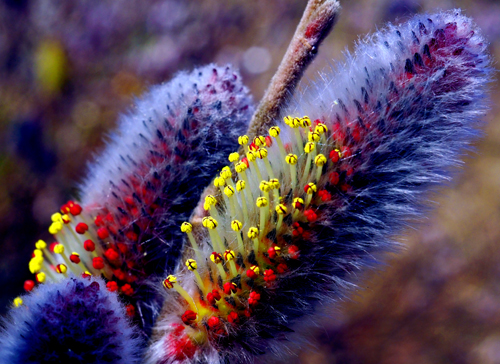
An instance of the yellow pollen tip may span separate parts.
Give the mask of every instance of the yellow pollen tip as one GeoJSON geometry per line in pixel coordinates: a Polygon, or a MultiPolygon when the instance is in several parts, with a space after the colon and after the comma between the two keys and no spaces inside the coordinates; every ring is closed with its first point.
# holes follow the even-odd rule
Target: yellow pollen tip
{"type": "Polygon", "coordinates": [[[220,177],[216,177],[214,180],[214,186],[217,187],[221,187],[225,185],[225,181],[224,178],[220,177]]]}
{"type": "Polygon", "coordinates": [[[276,253],[276,255],[278,255],[279,257],[281,250],[281,248],[279,246],[275,246],[274,249],[276,253]]]}
{"type": "Polygon", "coordinates": [[[317,190],[317,188],[315,184],[311,182],[309,183],[308,184],[306,190],[307,194],[312,194],[316,192],[317,190]]]}
{"type": "Polygon", "coordinates": [[[185,233],[189,233],[192,232],[193,227],[191,226],[193,225],[188,222],[183,222],[181,226],[181,231],[185,233]]]}
{"type": "Polygon", "coordinates": [[[216,228],[218,225],[217,221],[212,217],[208,216],[210,217],[204,217],[202,220],[202,225],[207,228],[212,230],[216,228]]]}
{"type": "Polygon", "coordinates": [[[23,300],[19,297],[16,297],[13,302],[13,303],[16,308],[22,305],[23,304],[23,300]]]}
{"type": "Polygon", "coordinates": [[[253,141],[255,145],[260,146],[258,147],[266,145],[266,141],[264,136],[256,136],[253,141]]]}
{"type": "Polygon", "coordinates": [[[54,235],[61,231],[63,226],[61,222],[53,222],[50,226],[48,230],[50,234],[54,235]]]}
{"type": "Polygon", "coordinates": [[[248,151],[246,155],[248,160],[251,162],[255,161],[257,157],[255,152],[251,151],[248,151]]]}
{"type": "Polygon", "coordinates": [[[292,123],[291,121],[290,127],[295,128],[297,128],[301,126],[301,122],[300,118],[293,118],[292,123]]]}
{"type": "Polygon", "coordinates": [[[310,153],[310,152],[314,151],[315,147],[315,143],[313,142],[309,142],[304,146],[304,150],[306,153],[310,153]]]}
{"type": "Polygon", "coordinates": [[[259,229],[256,227],[250,227],[247,234],[248,238],[253,239],[257,238],[259,233],[259,229]]]}
{"type": "Polygon", "coordinates": [[[226,186],[224,190],[224,193],[229,197],[233,196],[235,192],[234,188],[230,186],[226,186]]]}
{"type": "Polygon", "coordinates": [[[305,127],[309,127],[311,125],[311,121],[309,117],[307,116],[303,116],[300,120],[301,126],[305,128],[305,127]]]}
{"type": "Polygon", "coordinates": [[[62,219],[63,223],[67,224],[72,221],[71,220],[71,219],[69,215],[68,214],[64,214],[63,216],[62,214],[62,219]]]}
{"type": "Polygon", "coordinates": [[[174,284],[175,283],[177,282],[177,278],[175,276],[171,275],[170,275],[163,281],[163,285],[166,289],[170,289],[173,288],[174,284]]]}
{"type": "Polygon", "coordinates": [[[215,252],[213,252],[210,257],[212,262],[216,264],[218,264],[222,263],[222,259],[221,255],[215,252]]]}
{"type": "Polygon", "coordinates": [[[238,142],[240,145],[244,145],[248,144],[249,140],[249,137],[247,135],[243,135],[238,137],[238,142]]]}
{"type": "Polygon", "coordinates": [[[64,264],[58,264],[56,267],[57,274],[58,273],[63,274],[67,272],[67,266],[64,264]]]}
{"type": "Polygon", "coordinates": [[[55,245],[53,249],[54,253],[59,254],[63,254],[65,249],[64,246],[65,245],[60,244],[56,244],[58,245],[55,245]]]}
{"type": "Polygon", "coordinates": [[[231,170],[228,166],[224,166],[226,167],[223,167],[220,173],[220,176],[226,180],[230,178],[231,178],[232,174],[231,170]]]}
{"type": "Polygon", "coordinates": [[[276,206],[276,209],[275,209],[278,214],[283,215],[287,213],[287,209],[285,205],[283,204],[278,204],[280,205],[276,206]]]}
{"type": "Polygon", "coordinates": [[[285,159],[288,164],[294,165],[296,164],[298,160],[297,155],[293,154],[288,154],[285,159]]]}
{"type": "Polygon", "coordinates": [[[44,283],[46,279],[46,277],[45,273],[41,272],[36,274],[36,280],[41,283],[44,283]]]}
{"type": "Polygon", "coordinates": [[[254,265],[249,268],[257,275],[259,275],[260,271],[259,267],[255,265],[254,265]]]}
{"type": "Polygon", "coordinates": [[[324,124],[323,123],[319,123],[315,128],[315,132],[321,134],[326,133],[328,130],[327,126],[324,124]]]}
{"type": "Polygon", "coordinates": [[[239,154],[236,152],[232,152],[234,153],[229,154],[228,160],[232,163],[238,161],[239,159],[239,154]]]}
{"type": "Polygon", "coordinates": [[[185,265],[186,263],[186,265],[190,271],[193,271],[197,269],[197,262],[193,259],[187,259],[185,265]]]}
{"type": "Polygon", "coordinates": [[[296,208],[300,207],[299,206],[304,204],[304,200],[302,198],[298,197],[293,199],[293,204],[295,207],[296,208]]]}
{"type": "Polygon", "coordinates": [[[36,248],[33,252],[33,253],[35,257],[33,258],[43,258],[43,252],[41,250],[37,249],[36,248]]]}
{"type": "Polygon", "coordinates": [[[46,248],[47,246],[47,244],[42,240],[38,240],[35,244],[36,248],[42,250],[46,248]]]}
{"type": "Polygon", "coordinates": [[[234,259],[235,257],[235,252],[231,250],[226,250],[224,253],[224,257],[226,261],[229,261],[234,259]]]}
{"type": "Polygon", "coordinates": [[[276,138],[276,137],[280,135],[280,128],[278,126],[274,126],[269,129],[269,133],[271,136],[276,138]]]}
{"type": "Polygon", "coordinates": [[[53,214],[52,213],[51,218],[52,222],[60,222],[62,221],[62,217],[61,213],[57,212],[53,214]]]}
{"type": "Polygon", "coordinates": [[[272,187],[274,189],[279,189],[280,187],[280,183],[278,179],[274,178],[270,180],[269,183],[272,187]]]}
{"type": "Polygon", "coordinates": [[[314,162],[316,165],[316,166],[320,167],[326,164],[327,160],[325,156],[322,154],[318,154],[315,158],[314,162]]]}
{"type": "Polygon", "coordinates": [[[244,190],[246,185],[246,184],[244,180],[238,180],[236,184],[236,188],[238,192],[244,190]]]}
{"type": "Polygon", "coordinates": [[[308,135],[308,141],[311,142],[318,142],[320,139],[321,138],[319,133],[315,132],[309,132],[308,135]]]}
{"type": "Polygon", "coordinates": [[[236,172],[241,173],[245,171],[248,167],[247,166],[244,162],[241,161],[239,162],[235,165],[235,168],[236,172]]]}
{"type": "Polygon", "coordinates": [[[291,126],[291,125],[293,121],[293,117],[291,116],[286,116],[285,118],[284,116],[284,120],[283,118],[285,124],[291,126]]]}
{"type": "Polygon", "coordinates": [[[259,159],[263,159],[267,157],[268,153],[267,149],[265,148],[260,148],[256,153],[256,154],[259,159]]]}
{"type": "Polygon", "coordinates": [[[263,197],[258,197],[256,201],[257,208],[258,207],[264,207],[268,205],[268,201],[267,198],[263,197]]]}
{"type": "Polygon", "coordinates": [[[238,220],[233,220],[231,223],[231,228],[235,231],[237,232],[241,230],[243,226],[243,224],[238,220]]]}
{"type": "Polygon", "coordinates": [[[271,190],[272,186],[269,182],[265,181],[261,181],[259,187],[261,191],[265,192],[269,192],[271,190]]]}

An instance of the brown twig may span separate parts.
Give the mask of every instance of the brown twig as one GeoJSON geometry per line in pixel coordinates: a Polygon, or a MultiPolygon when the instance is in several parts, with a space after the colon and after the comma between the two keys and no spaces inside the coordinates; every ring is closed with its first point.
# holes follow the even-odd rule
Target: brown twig
{"type": "Polygon", "coordinates": [[[340,7],[338,0],[309,0],[305,11],[292,40],[276,73],[272,79],[250,123],[247,134],[252,138],[257,135],[264,134],[279,116],[281,111],[287,104],[297,85],[306,69],[316,56],[319,45],[332,29],[340,7]]]}

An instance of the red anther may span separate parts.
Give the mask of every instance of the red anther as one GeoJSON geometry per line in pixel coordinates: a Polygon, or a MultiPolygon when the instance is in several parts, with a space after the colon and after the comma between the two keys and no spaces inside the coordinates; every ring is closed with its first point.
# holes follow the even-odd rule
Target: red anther
{"type": "Polygon", "coordinates": [[[245,309],[243,313],[244,313],[245,317],[249,318],[251,315],[251,311],[248,307],[248,309],[245,309]]]}
{"type": "Polygon", "coordinates": [[[125,280],[126,276],[124,272],[120,269],[115,269],[117,270],[113,270],[113,273],[118,280],[123,280],[121,281],[125,280]]]}
{"type": "Polygon", "coordinates": [[[317,125],[323,122],[319,119],[315,119],[317,120],[314,120],[313,124],[316,126],[317,125]]]}
{"type": "Polygon", "coordinates": [[[227,321],[234,324],[238,324],[240,320],[239,321],[239,317],[237,313],[233,311],[232,311],[228,314],[227,321]]]}
{"type": "Polygon", "coordinates": [[[299,255],[299,249],[296,245],[292,245],[288,247],[288,253],[290,257],[290,258],[294,259],[298,259],[299,255]]]}
{"type": "Polygon", "coordinates": [[[71,220],[69,216],[65,214],[64,216],[63,214],[61,218],[64,224],[67,224],[71,222],[71,220]]]}
{"type": "Polygon", "coordinates": [[[134,291],[132,287],[128,284],[126,284],[121,287],[121,292],[126,295],[129,296],[133,295],[134,291]]]}
{"type": "Polygon", "coordinates": [[[233,282],[226,282],[223,287],[224,293],[228,295],[232,293],[236,293],[237,289],[237,285],[233,282]]]}
{"type": "Polygon", "coordinates": [[[136,241],[138,240],[138,236],[135,232],[131,231],[129,231],[126,233],[126,237],[130,240],[132,241],[136,241]]]}
{"type": "Polygon", "coordinates": [[[106,227],[102,227],[97,230],[97,234],[100,239],[103,240],[109,237],[109,232],[107,228],[106,227]]]}
{"type": "Polygon", "coordinates": [[[187,310],[181,317],[182,320],[184,324],[189,325],[190,325],[196,320],[197,316],[198,315],[194,312],[190,310],[187,310]]]}
{"type": "Polygon", "coordinates": [[[119,259],[120,256],[118,252],[111,248],[108,248],[104,254],[104,255],[107,259],[111,261],[115,261],[119,259]]]}
{"type": "Polygon", "coordinates": [[[260,148],[253,142],[249,144],[249,150],[252,151],[256,151],[260,148]]]}
{"type": "Polygon", "coordinates": [[[89,239],[85,241],[83,245],[85,250],[89,252],[93,252],[95,249],[95,243],[91,240],[89,239]]]}
{"type": "Polygon", "coordinates": [[[71,215],[75,216],[79,215],[82,211],[82,207],[78,204],[73,204],[73,206],[71,206],[69,210],[71,214],[71,215]]]}
{"type": "Polygon", "coordinates": [[[91,276],[92,275],[84,272],[81,274],[82,278],[90,279],[91,276]]]}
{"type": "Polygon", "coordinates": [[[193,358],[196,352],[197,348],[193,343],[189,337],[182,332],[184,328],[181,326],[182,331],[175,330],[170,334],[167,337],[165,341],[166,350],[166,357],[173,360],[180,362],[189,359],[193,358]]]}
{"type": "Polygon", "coordinates": [[[257,292],[251,291],[248,300],[248,302],[250,306],[254,306],[258,304],[261,297],[260,294],[256,293],[257,292]]]}
{"type": "Polygon", "coordinates": [[[35,284],[36,283],[32,280],[26,280],[23,285],[25,290],[29,292],[30,291],[34,288],[35,284]]]}
{"type": "Polygon", "coordinates": [[[313,222],[317,220],[317,214],[311,209],[307,209],[309,210],[304,211],[304,214],[309,222],[313,222]]]}
{"type": "Polygon", "coordinates": [[[118,233],[118,231],[115,225],[110,225],[109,224],[108,229],[111,234],[116,236],[118,233]]]}
{"type": "Polygon", "coordinates": [[[342,156],[345,158],[349,157],[353,154],[352,153],[349,147],[345,146],[343,148],[342,146],[341,153],[342,151],[342,156]]]}
{"type": "Polygon", "coordinates": [[[304,186],[304,191],[305,193],[309,193],[310,190],[312,194],[314,192],[313,187],[309,184],[308,184],[304,186]]]}
{"type": "Polygon", "coordinates": [[[272,138],[270,136],[266,136],[265,138],[266,144],[267,147],[271,147],[273,142],[272,143],[272,138]]]}
{"type": "Polygon", "coordinates": [[[330,193],[326,190],[320,190],[318,193],[318,194],[323,202],[327,202],[331,200],[332,197],[330,193]]]}
{"type": "Polygon", "coordinates": [[[99,227],[102,225],[103,225],[104,221],[102,216],[101,215],[97,215],[94,221],[95,225],[99,227]]]}
{"type": "Polygon", "coordinates": [[[284,263],[280,263],[277,267],[276,269],[277,273],[283,274],[284,273],[288,270],[288,266],[284,263]]]}
{"type": "Polygon", "coordinates": [[[70,208],[67,204],[63,204],[60,208],[61,213],[66,214],[70,212],[70,208]]]}
{"type": "Polygon", "coordinates": [[[251,279],[256,279],[258,276],[257,275],[252,269],[248,269],[246,272],[246,275],[251,279]]]}
{"type": "Polygon", "coordinates": [[[245,157],[241,159],[242,162],[246,164],[247,168],[249,167],[249,162],[247,158],[245,157]]]}
{"type": "Polygon", "coordinates": [[[113,223],[115,222],[115,220],[112,214],[110,213],[109,213],[105,216],[105,220],[108,222],[113,223]]]}
{"type": "Polygon", "coordinates": [[[104,260],[100,257],[94,257],[92,261],[92,264],[94,268],[99,270],[104,268],[104,260]]]}
{"type": "Polygon", "coordinates": [[[72,253],[74,254],[71,254],[69,258],[71,262],[72,262],[76,264],[80,263],[80,258],[78,254],[72,253]]]}
{"type": "Polygon", "coordinates": [[[336,172],[331,172],[329,175],[329,180],[332,185],[337,185],[339,181],[340,177],[338,173],[336,172]]]}
{"type": "Polygon", "coordinates": [[[214,305],[216,302],[217,301],[221,299],[221,296],[219,292],[215,289],[213,291],[207,294],[207,300],[208,300],[210,304],[214,305]]]}
{"type": "Polygon", "coordinates": [[[112,292],[116,292],[118,289],[119,288],[116,282],[114,281],[109,281],[106,285],[108,291],[112,292]]]}
{"type": "Polygon", "coordinates": [[[270,259],[272,259],[276,258],[277,254],[275,248],[276,247],[270,247],[267,252],[268,252],[268,255],[270,259]]]}
{"type": "Polygon", "coordinates": [[[293,205],[294,205],[293,207],[300,210],[301,208],[302,210],[303,204],[301,202],[297,201],[298,202],[294,202],[293,205]]]}
{"type": "Polygon", "coordinates": [[[336,150],[332,150],[329,155],[330,160],[335,163],[340,159],[338,152],[336,150]]]}
{"type": "Polygon", "coordinates": [[[88,232],[88,225],[82,222],[81,222],[76,225],[75,230],[78,234],[84,234],[87,230],[88,232]]]}
{"type": "Polygon", "coordinates": [[[129,317],[134,317],[135,315],[135,307],[131,304],[130,304],[126,306],[126,312],[129,317]]]}
{"type": "Polygon", "coordinates": [[[212,329],[217,328],[220,324],[220,319],[218,317],[214,316],[211,316],[207,321],[208,326],[212,329]]]}
{"type": "Polygon", "coordinates": [[[116,244],[119,250],[122,254],[124,254],[128,252],[128,248],[126,244],[122,243],[118,243],[116,244]]]}
{"type": "Polygon", "coordinates": [[[271,269],[269,269],[264,272],[264,280],[268,283],[270,283],[276,280],[276,275],[275,275],[273,270],[271,269]]]}
{"type": "Polygon", "coordinates": [[[353,168],[349,168],[346,172],[346,175],[349,176],[353,175],[354,171],[353,172],[353,168]]]}
{"type": "Polygon", "coordinates": [[[134,200],[132,196],[126,196],[124,199],[125,203],[131,206],[134,206],[135,205],[134,200]]]}
{"type": "Polygon", "coordinates": [[[53,254],[55,246],[59,244],[58,242],[52,242],[49,247],[49,249],[53,254]]]}
{"type": "Polygon", "coordinates": [[[342,184],[340,188],[342,190],[340,191],[347,192],[348,192],[350,188],[351,187],[347,184],[342,184]]]}

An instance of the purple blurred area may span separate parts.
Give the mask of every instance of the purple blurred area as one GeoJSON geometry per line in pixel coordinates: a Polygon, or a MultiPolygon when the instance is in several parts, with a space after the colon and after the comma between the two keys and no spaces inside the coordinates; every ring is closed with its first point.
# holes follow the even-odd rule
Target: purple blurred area
{"type": "MultiPolygon", "coordinates": [[[[86,173],[85,164],[103,147],[103,137],[114,127],[117,114],[126,111],[136,97],[149,86],[170,79],[177,71],[212,62],[231,63],[240,68],[245,81],[258,101],[278,65],[305,6],[305,0],[246,1],[240,0],[105,0],[97,1],[3,0],[0,5],[0,312],[4,313],[15,296],[22,293],[24,280],[31,279],[28,264],[36,239],[51,239],[47,231],[51,214],[70,198],[78,195],[77,185],[86,173]]],[[[407,248],[389,257],[387,266],[359,277],[360,290],[352,293],[352,300],[324,309],[325,315],[334,316],[310,333],[313,346],[297,353],[294,363],[500,363],[500,148],[499,91],[497,82],[492,85],[492,111],[488,116],[485,134],[469,157],[455,180],[433,197],[437,208],[414,230],[409,230],[402,240],[407,248]]],[[[355,39],[382,26],[386,21],[399,22],[416,13],[461,7],[483,30],[495,59],[500,59],[500,5],[499,1],[405,0],[346,0],[337,26],[321,48],[317,59],[305,77],[312,80],[317,70],[342,59],[342,50],[352,49],[355,39]]]]}

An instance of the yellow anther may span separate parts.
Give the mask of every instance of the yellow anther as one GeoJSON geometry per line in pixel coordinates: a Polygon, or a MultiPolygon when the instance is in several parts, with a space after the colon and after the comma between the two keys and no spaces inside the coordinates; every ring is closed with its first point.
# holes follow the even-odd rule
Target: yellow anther
{"type": "Polygon", "coordinates": [[[340,150],[336,148],[337,149],[334,149],[337,153],[340,159],[341,157],[342,159],[342,154],[340,150]]]}
{"type": "Polygon", "coordinates": [[[243,224],[238,220],[233,220],[231,223],[231,228],[235,231],[237,232],[241,230],[243,226],[243,224]]]}
{"type": "Polygon", "coordinates": [[[257,157],[256,153],[253,151],[248,151],[246,155],[248,160],[251,162],[255,161],[257,157]]]}
{"type": "Polygon", "coordinates": [[[248,167],[247,167],[246,163],[245,163],[241,161],[239,162],[235,165],[235,168],[236,172],[241,173],[245,171],[248,167]]]}
{"type": "Polygon", "coordinates": [[[317,190],[317,188],[315,184],[311,182],[307,184],[305,189],[307,194],[312,194],[316,192],[317,190]]]}
{"type": "Polygon", "coordinates": [[[266,145],[266,141],[264,136],[256,136],[253,141],[254,144],[260,147],[266,145]]]}
{"type": "Polygon", "coordinates": [[[224,190],[224,193],[229,197],[233,196],[235,192],[234,188],[230,186],[226,186],[224,190]]]}
{"type": "Polygon", "coordinates": [[[287,116],[283,118],[285,119],[284,120],[285,124],[291,126],[291,125],[293,121],[293,117],[291,116],[287,116]]]}
{"type": "Polygon", "coordinates": [[[60,244],[56,244],[53,249],[54,253],[59,254],[63,254],[65,249],[64,246],[65,245],[60,244]]]}
{"type": "Polygon", "coordinates": [[[259,229],[256,227],[250,227],[247,234],[248,238],[252,239],[256,239],[257,238],[259,233],[259,229]]]}
{"type": "Polygon", "coordinates": [[[13,302],[13,303],[16,308],[22,305],[23,304],[23,300],[19,297],[16,297],[13,302]]]}
{"type": "Polygon", "coordinates": [[[279,256],[281,252],[281,248],[279,246],[275,246],[274,249],[276,253],[277,256],[279,256]]]}
{"type": "Polygon", "coordinates": [[[235,252],[232,250],[226,250],[224,253],[224,257],[226,261],[229,261],[234,259],[235,257],[235,252]]]}
{"type": "Polygon", "coordinates": [[[280,128],[278,126],[274,126],[269,129],[269,133],[271,136],[276,138],[276,137],[280,135],[280,128]]]}
{"type": "Polygon", "coordinates": [[[214,186],[217,187],[221,187],[225,185],[225,181],[224,178],[220,177],[216,177],[214,180],[214,186]]]}
{"type": "Polygon", "coordinates": [[[208,216],[210,217],[204,217],[202,220],[202,225],[207,228],[212,230],[216,228],[218,225],[217,221],[212,217],[208,216]]]}
{"type": "Polygon", "coordinates": [[[38,258],[34,257],[36,258],[32,258],[29,263],[29,269],[32,274],[34,274],[38,272],[42,269],[43,259],[44,258],[38,258]]]}
{"type": "Polygon", "coordinates": [[[215,206],[217,202],[217,199],[212,195],[207,195],[205,198],[205,205],[210,206],[215,206]]]}
{"type": "Polygon", "coordinates": [[[191,226],[193,225],[188,222],[183,222],[181,226],[181,231],[185,233],[189,233],[192,232],[193,227],[191,226]]]}
{"type": "Polygon", "coordinates": [[[55,267],[57,272],[58,273],[63,274],[67,272],[67,266],[64,264],[59,264],[55,267]]]}
{"type": "Polygon", "coordinates": [[[302,198],[298,197],[296,198],[294,198],[293,202],[293,206],[297,209],[302,207],[304,204],[304,200],[302,198]]]}
{"type": "Polygon", "coordinates": [[[249,140],[249,137],[247,135],[243,135],[238,137],[238,142],[240,145],[244,145],[248,144],[249,140]]]}
{"type": "Polygon", "coordinates": [[[213,263],[218,264],[222,263],[222,257],[219,253],[213,252],[210,257],[213,263]]]}
{"type": "Polygon", "coordinates": [[[255,265],[254,265],[250,267],[250,271],[251,270],[257,275],[259,275],[260,271],[259,267],[255,265]]]}
{"type": "Polygon", "coordinates": [[[323,123],[319,123],[315,128],[315,132],[316,132],[320,134],[326,133],[328,130],[327,126],[323,123]]]}
{"type": "Polygon", "coordinates": [[[320,167],[326,164],[327,160],[327,158],[322,154],[318,154],[315,158],[314,162],[316,165],[316,166],[320,167]]]}
{"type": "Polygon", "coordinates": [[[177,278],[175,276],[171,275],[170,275],[163,281],[163,285],[166,289],[170,289],[173,288],[174,284],[175,283],[177,282],[177,278]]]}
{"type": "Polygon", "coordinates": [[[224,166],[226,167],[223,167],[220,173],[220,176],[226,180],[230,178],[231,178],[232,174],[231,170],[228,166],[224,166]]]}
{"type": "Polygon", "coordinates": [[[46,248],[47,246],[47,244],[42,240],[38,240],[35,244],[36,248],[42,250],[46,248]]]}
{"type": "Polygon", "coordinates": [[[193,259],[187,259],[185,265],[186,263],[186,265],[190,271],[195,271],[197,268],[197,262],[193,259]]]}
{"type": "Polygon", "coordinates": [[[61,222],[53,222],[50,226],[48,230],[50,234],[54,235],[61,231],[63,226],[63,223],[61,222]]]}
{"type": "Polygon", "coordinates": [[[305,127],[309,127],[311,125],[311,121],[309,117],[307,116],[303,116],[300,120],[301,126],[305,128],[305,127]]]}
{"type": "Polygon", "coordinates": [[[319,142],[321,137],[319,133],[315,132],[309,132],[308,135],[308,141],[311,142],[319,142]]]}
{"type": "Polygon", "coordinates": [[[269,183],[270,183],[273,189],[279,189],[280,187],[280,183],[278,179],[274,178],[272,179],[270,179],[269,183]]]}
{"type": "Polygon", "coordinates": [[[285,159],[288,164],[294,165],[296,164],[298,160],[297,155],[293,154],[288,154],[285,159]]]}
{"type": "Polygon", "coordinates": [[[246,185],[244,180],[238,180],[236,184],[236,187],[237,191],[241,191],[245,189],[246,185]]]}
{"type": "Polygon", "coordinates": [[[265,148],[260,148],[256,153],[256,154],[259,159],[263,159],[267,157],[268,153],[267,149],[265,148]]]}
{"type": "Polygon", "coordinates": [[[260,190],[264,192],[268,192],[272,189],[272,185],[267,181],[261,181],[259,186],[260,190]]]}
{"type": "Polygon", "coordinates": [[[287,213],[287,209],[285,205],[284,204],[280,204],[278,205],[277,205],[275,209],[278,214],[283,215],[287,213]]]}
{"type": "Polygon", "coordinates": [[[239,160],[239,154],[236,152],[234,152],[229,155],[228,159],[231,163],[235,162],[239,160]]]}
{"type": "Polygon", "coordinates": [[[41,250],[37,249],[36,248],[33,252],[34,258],[43,258],[43,252],[41,250]]]}
{"type": "Polygon", "coordinates": [[[36,280],[40,283],[44,283],[46,279],[46,277],[45,273],[41,272],[36,274],[36,280]]]}
{"type": "Polygon", "coordinates": [[[263,197],[258,197],[256,201],[257,208],[258,207],[264,207],[268,205],[268,201],[267,198],[263,197]]]}
{"type": "Polygon", "coordinates": [[[293,118],[292,122],[290,123],[290,127],[295,128],[297,128],[301,126],[301,122],[300,118],[293,118]]]}
{"type": "Polygon", "coordinates": [[[67,223],[71,222],[71,219],[69,215],[67,214],[63,214],[62,216],[62,220],[64,224],[69,224],[67,223]]]}
{"type": "Polygon", "coordinates": [[[315,143],[311,142],[309,142],[304,146],[304,150],[306,153],[310,153],[310,152],[314,151],[315,147],[315,143]]]}
{"type": "Polygon", "coordinates": [[[53,214],[52,213],[51,218],[52,222],[62,222],[62,217],[61,213],[57,212],[53,214]]]}

